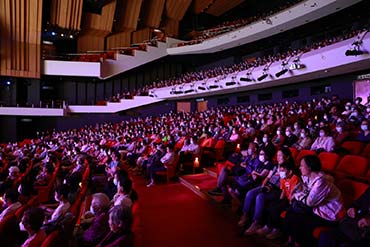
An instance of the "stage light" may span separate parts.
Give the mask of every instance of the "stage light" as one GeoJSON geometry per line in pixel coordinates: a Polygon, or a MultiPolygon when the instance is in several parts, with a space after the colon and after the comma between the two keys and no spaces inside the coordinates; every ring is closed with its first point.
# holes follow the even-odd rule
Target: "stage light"
{"type": "Polygon", "coordinates": [[[226,82],[225,85],[227,86],[231,86],[236,84],[236,82],[234,81],[230,81],[232,82],[226,82]]]}
{"type": "Polygon", "coordinates": [[[73,35],[70,35],[69,38],[73,39],[73,35]]]}
{"type": "Polygon", "coordinates": [[[57,34],[54,32],[51,33],[53,37],[54,36],[57,34]]]}
{"type": "Polygon", "coordinates": [[[252,82],[253,80],[251,78],[247,77],[240,77],[240,81],[252,82]]]}
{"type": "Polygon", "coordinates": [[[288,72],[288,69],[285,68],[275,74],[276,77],[279,77],[283,75],[288,72]]]}
{"type": "Polygon", "coordinates": [[[188,89],[184,91],[185,94],[193,92],[195,92],[195,90],[193,89],[188,89]]]}
{"type": "Polygon", "coordinates": [[[269,74],[265,73],[263,74],[258,78],[256,79],[259,81],[261,81],[267,78],[269,76],[267,75],[269,74]]]}
{"type": "Polygon", "coordinates": [[[205,91],[207,89],[203,86],[198,86],[198,89],[201,90],[205,91]]]}
{"type": "Polygon", "coordinates": [[[219,85],[210,85],[209,84],[208,89],[214,89],[219,88],[219,85]]]}

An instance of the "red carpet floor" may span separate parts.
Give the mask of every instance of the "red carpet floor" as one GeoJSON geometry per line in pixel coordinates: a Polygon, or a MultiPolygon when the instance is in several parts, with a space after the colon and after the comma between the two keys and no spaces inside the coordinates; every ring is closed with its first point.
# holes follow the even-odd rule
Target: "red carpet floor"
{"type": "Polygon", "coordinates": [[[214,205],[208,201],[201,198],[180,183],[160,184],[146,189],[144,180],[140,177],[134,177],[135,183],[135,187],[139,194],[139,206],[141,241],[142,246],[159,247],[195,247],[212,246],[216,247],[221,246],[245,247],[252,246],[265,246],[262,241],[257,241],[253,238],[239,237],[238,235],[240,230],[236,226],[237,219],[232,214],[230,208],[214,205]]]}

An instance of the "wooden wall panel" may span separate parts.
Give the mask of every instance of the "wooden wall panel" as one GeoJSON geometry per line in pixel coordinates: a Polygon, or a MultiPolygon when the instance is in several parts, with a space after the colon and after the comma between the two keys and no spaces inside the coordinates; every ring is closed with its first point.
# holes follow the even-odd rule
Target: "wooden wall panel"
{"type": "Polygon", "coordinates": [[[146,28],[133,32],[132,37],[132,43],[134,44],[141,43],[145,41],[149,41],[151,38],[152,29],[150,28],[146,28]]]}
{"type": "Polygon", "coordinates": [[[245,1],[246,0],[216,0],[206,11],[206,13],[216,16],[219,16],[225,13],[235,7],[241,3],[245,1]]]}
{"type": "Polygon", "coordinates": [[[74,30],[79,30],[81,21],[82,15],[83,0],[51,0],[50,21],[52,25],[67,29],[74,30]]]}
{"type": "Polygon", "coordinates": [[[193,8],[193,12],[196,14],[200,14],[201,13],[206,9],[213,3],[216,1],[214,0],[194,0],[193,8]]]}
{"type": "Polygon", "coordinates": [[[148,27],[157,28],[158,28],[160,24],[163,11],[165,2],[165,0],[145,0],[143,4],[142,12],[143,12],[142,16],[144,25],[148,27]]]}
{"type": "Polygon", "coordinates": [[[122,32],[120,33],[114,34],[107,37],[107,49],[117,48],[122,47],[129,47],[131,43],[131,32],[122,32]]]}
{"type": "Polygon", "coordinates": [[[27,1],[21,0],[2,0],[0,3],[0,75],[35,78],[40,78],[41,53],[41,39],[42,17],[42,0],[31,0],[27,1]]]}
{"type": "Polygon", "coordinates": [[[80,35],[78,39],[78,51],[79,53],[83,53],[89,51],[103,51],[104,49],[104,43],[105,37],[101,37],[92,35],[80,35]]]}
{"type": "Polygon", "coordinates": [[[141,7],[143,1],[141,0],[123,0],[121,3],[119,11],[119,16],[117,26],[117,30],[120,31],[124,32],[128,31],[132,31],[136,30],[139,16],[141,7]]]}
{"type": "Polygon", "coordinates": [[[183,17],[190,5],[192,1],[193,0],[167,0],[166,3],[166,10],[167,16],[171,19],[178,20],[180,21],[183,17]]]}
{"type": "Polygon", "coordinates": [[[94,29],[97,30],[102,30],[110,32],[112,31],[112,28],[114,17],[116,5],[116,1],[113,1],[103,6],[101,15],[97,14],[90,13],[86,13],[84,17],[84,22],[83,24],[84,30],[94,29]]]}
{"type": "Polygon", "coordinates": [[[179,20],[169,19],[167,19],[165,26],[163,28],[167,36],[172,37],[177,37],[179,32],[179,20]]]}

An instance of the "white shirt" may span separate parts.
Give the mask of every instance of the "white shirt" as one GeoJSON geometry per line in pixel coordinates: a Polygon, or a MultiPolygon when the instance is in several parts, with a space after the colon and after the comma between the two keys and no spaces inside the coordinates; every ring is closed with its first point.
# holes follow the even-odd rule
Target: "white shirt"
{"type": "Polygon", "coordinates": [[[7,216],[14,214],[22,205],[20,202],[16,202],[12,204],[5,209],[0,215],[0,222],[7,216]]]}

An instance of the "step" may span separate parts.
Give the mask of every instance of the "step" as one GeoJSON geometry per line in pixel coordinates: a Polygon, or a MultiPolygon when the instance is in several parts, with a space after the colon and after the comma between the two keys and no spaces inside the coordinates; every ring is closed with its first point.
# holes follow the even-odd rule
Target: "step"
{"type": "Polygon", "coordinates": [[[217,168],[215,167],[205,167],[207,168],[203,168],[204,173],[208,174],[208,175],[213,177],[216,178],[218,177],[217,170],[217,168]]]}
{"type": "Polygon", "coordinates": [[[215,203],[220,203],[223,198],[223,196],[212,196],[207,193],[207,191],[216,188],[217,184],[217,178],[216,178],[205,173],[199,173],[201,174],[185,175],[180,177],[179,180],[181,184],[182,184],[191,190],[196,194],[202,198],[206,200],[208,200],[215,203]]]}

